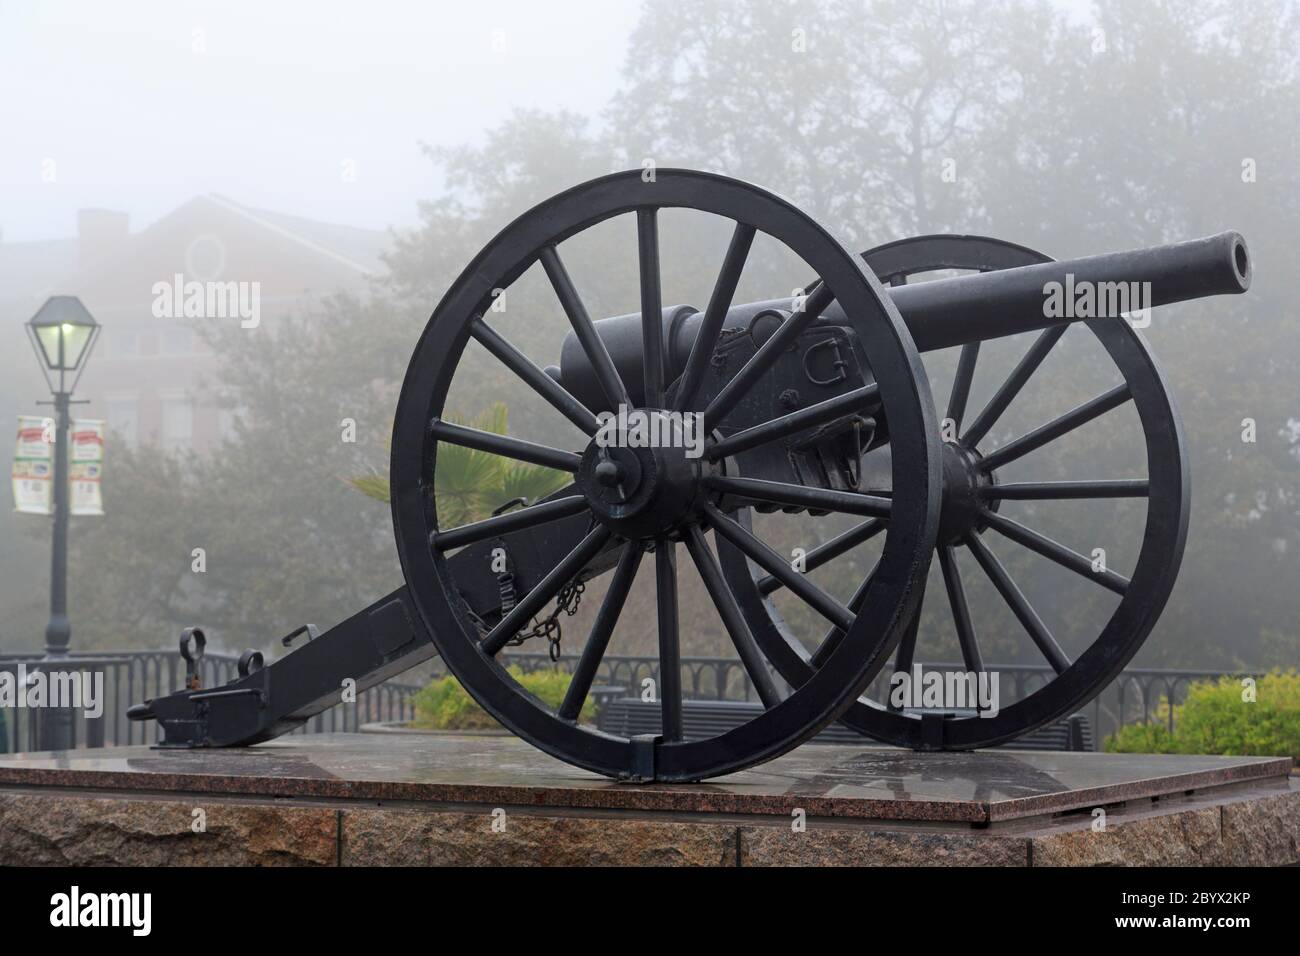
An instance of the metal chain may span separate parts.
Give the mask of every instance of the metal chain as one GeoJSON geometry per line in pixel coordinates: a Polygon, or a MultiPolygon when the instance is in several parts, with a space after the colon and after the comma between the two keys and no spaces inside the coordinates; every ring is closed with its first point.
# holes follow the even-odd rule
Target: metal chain
{"type": "Polygon", "coordinates": [[[535,620],[532,628],[527,631],[521,631],[513,638],[507,642],[509,646],[518,646],[535,637],[545,637],[548,642],[548,656],[553,663],[560,659],[561,649],[562,627],[559,619],[562,612],[568,616],[575,615],[580,605],[585,586],[584,582],[572,581],[559,592],[555,607],[547,617],[539,621],[535,620]]]}

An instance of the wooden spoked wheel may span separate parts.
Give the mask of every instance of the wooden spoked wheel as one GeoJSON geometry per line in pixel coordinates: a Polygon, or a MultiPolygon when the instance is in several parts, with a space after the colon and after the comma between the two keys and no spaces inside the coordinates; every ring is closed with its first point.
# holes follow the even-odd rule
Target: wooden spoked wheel
{"type": "MultiPolygon", "coordinates": [[[[958,431],[943,447],[944,495],[936,551],[965,669],[978,675],[986,666],[956,558],[960,549],[968,550],[1051,669],[1046,683],[989,717],[922,708],[899,709],[865,697],[847,710],[841,722],[879,741],[924,750],[959,750],[990,746],[1015,738],[1076,710],[1113,680],[1139,649],[1163,609],[1174,584],[1185,546],[1190,504],[1187,457],[1179,417],[1147,343],[1126,319],[1115,317],[1085,322],[1123,377],[1123,382],[1011,441],[989,448],[988,435],[1070,326],[1062,325],[1041,332],[980,413],[967,420],[967,405],[981,347],[978,341],[962,347],[946,416],[958,431]],[[1010,500],[1054,501],[1146,497],[1147,507],[1140,551],[1129,575],[1094,567],[1091,559],[999,512],[1001,503],[1010,500]],[[1071,660],[984,538],[1002,537],[1121,596],[1119,604],[1086,650],[1071,660]],[[999,481],[1001,468],[1127,403],[1135,405],[1145,441],[1146,477],[1081,475],[1077,480],[1017,483],[999,481]]],[[[769,597],[784,583],[753,568],[743,555],[724,547],[719,557],[760,647],[786,681],[797,687],[824,666],[839,634],[833,627],[816,646],[805,646],[789,629],[769,597]]],[[[927,236],[891,243],[862,254],[881,281],[897,287],[914,275],[942,270],[987,271],[1050,261],[1048,257],[1015,244],[973,236],[927,236]]],[[[889,517],[870,518],[807,554],[807,570],[815,569],[889,528],[889,517]]],[[[920,611],[899,646],[891,673],[913,671],[920,611]]],[[[871,584],[881,569],[870,572],[847,605],[860,613],[869,608],[871,584]]]]}
{"type": "MultiPolygon", "coordinates": [[[[784,752],[812,736],[854,702],[903,637],[935,546],[940,488],[940,447],[924,369],[898,313],[862,261],[788,201],[755,186],[710,173],[660,169],[649,183],[636,171],[599,178],[549,199],[512,222],[477,255],[438,304],[413,354],[399,400],[391,448],[392,515],[403,570],[415,602],[449,668],[479,704],[526,741],[572,764],[621,779],[696,780],[742,769],[784,752]],[[530,265],[540,262],[592,365],[610,409],[634,404],[561,259],[559,244],[587,228],[621,214],[635,217],[644,334],[643,411],[702,411],[710,438],[702,458],[689,459],[679,449],[614,447],[591,440],[584,448],[560,449],[452,424],[444,420],[444,401],[469,338],[476,340],[589,437],[598,434],[596,414],[530,361],[489,323],[493,290],[507,289],[530,265]],[[869,362],[874,382],[847,402],[869,403],[891,423],[895,490],[889,499],[776,482],[747,483],[715,449],[718,426],[779,355],[834,300],[839,300],[869,362]],[[848,609],[808,582],[791,582],[800,595],[844,634],[823,664],[786,694],[770,676],[747,619],[707,543],[708,532],[764,567],[789,568],[737,518],[750,498],[823,511],[888,516],[880,568],[867,587],[862,611],[848,609]],[[733,730],[703,739],[686,739],[682,725],[676,565],[678,544],[684,544],[764,705],[763,711],[733,730]],[[662,734],[652,738],[625,738],[600,732],[577,719],[644,555],[652,551],[657,597],[662,734]],[[818,274],[821,284],[705,408],[691,405],[756,233],[780,241],[818,274]],[[732,221],[734,229],[695,348],[677,382],[665,382],[658,211],[670,207],[694,209],[732,221]],[[485,633],[464,604],[457,581],[451,556],[457,549],[509,532],[579,516],[588,516],[587,530],[548,575],[485,633]],[[554,709],[529,693],[501,666],[502,648],[564,587],[612,566],[613,574],[563,703],[554,709]],[[455,529],[440,525],[435,467],[441,442],[461,445],[572,472],[573,485],[542,502],[455,529]]],[[[771,440],[819,422],[805,409],[801,418],[772,421],[722,449],[771,440]]],[[[845,413],[839,406],[822,411],[829,418],[845,413]]]]}

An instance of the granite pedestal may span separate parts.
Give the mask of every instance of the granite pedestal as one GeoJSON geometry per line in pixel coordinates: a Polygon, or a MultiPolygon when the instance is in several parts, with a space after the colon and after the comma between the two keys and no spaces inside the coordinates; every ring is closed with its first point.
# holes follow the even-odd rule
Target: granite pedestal
{"type": "Polygon", "coordinates": [[[366,865],[586,864],[752,866],[777,865],[1275,865],[1300,862],[1300,790],[1288,759],[987,751],[964,754],[920,754],[867,746],[808,746],[750,771],[699,784],[622,785],[565,765],[508,736],[333,734],[289,737],[240,751],[163,751],[142,747],[0,756],[0,864],[210,865],[215,864],[366,865]]]}

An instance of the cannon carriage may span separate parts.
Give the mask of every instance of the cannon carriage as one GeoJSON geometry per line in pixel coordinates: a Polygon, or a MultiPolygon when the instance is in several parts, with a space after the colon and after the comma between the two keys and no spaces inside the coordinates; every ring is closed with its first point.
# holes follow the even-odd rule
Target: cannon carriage
{"type": "MultiPolygon", "coordinates": [[[[690,170],[659,170],[649,182],[639,171],[607,176],[570,189],[518,217],[474,257],[437,306],[413,354],[397,406],[390,471],[394,529],[406,584],[269,665],[252,653],[241,660],[240,676],[223,688],[188,688],[131,708],[130,717],[159,721],[165,747],[239,746],[271,739],[338,702],[346,681],[360,691],[438,654],[476,700],[515,734],[570,764],[623,780],[694,781],[750,767],[790,750],[836,719],[878,741],[924,750],[971,749],[1006,741],[1068,713],[1102,689],[1136,653],[1162,611],[1175,579],[1186,536],[1189,500],[1186,452],[1175,408],[1145,341],[1120,312],[1247,290],[1251,263],[1238,233],[1130,252],[1058,262],[1027,248],[980,237],[930,235],[855,254],[789,201],[745,182],[690,170]],[[929,566],[937,560],[951,613],[966,671],[979,675],[986,665],[956,557],[963,550],[974,558],[1054,674],[1044,686],[989,717],[950,708],[902,707],[863,696],[878,675],[913,671],[929,566]],[[764,708],[749,721],[712,737],[691,739],[683,733],[677,561],[693,564],[764,708]],[[661,733],[625,738],[588,727],[579,717],[641,566],[654,566],[661,733]],[[481,431],[447,420],[447,391],[472,339],[587,437],[584,447],[563,448],[481,431]],[[540,501],[455,527],[439,519],[436,460],[448,443],[568,472],[572,482],[540,501]],[[1008,443],[991,444],[993,427],[1074,321],[1084,322],[1116,368],[1120,383],[1008,443]],[[574,586],[606,574],[609,580],[562,703],[553,708],[526,692],[502,664],[505,648],[574,586]],[[1002,501],[1146,498],[1141,553],[1120,575],[1001,513],[1002,501]],[[1116,609],[1083,652],[1069,657],[986,542],[999,535],[1119,596],[1116,609]],[[1146,475],[1083,475],[1066,482],[1004,481],[1004,466],[1129,403],[1141,421],[1146,475]],[[593,320],[562,260],[560,244],[619,215],[635,218],[640,312],[593,320]],[[705,308],[665,306],[660,264],[660,210],[688,208],[726,220],[733,230],[705,308]],[[553,367],[539,368],[491,323],[493,297],[539,263],[571,326],[553,367]],[[761,234],[789,249],[816,277],[799,294],[745,304],[732,301],[755,238],[761,234]],[[754,515],[852,516],[856,523],[808,553],[798,568],[754,531],[754,515]],[[1035,329],[1038,336],[982,410],[967,408],[982,342],[1035,329]],[[880,557],[844,603],[813,582],[807,574],[871,538],[880,557]],[[941,416],[930,393],[924,353],[961,347],[952,393],[941,416]],[[1056,307],[1065,287],[1142,291],[1140,301],[1105,293],[1082,318],[1056,307]],[[779,590],[793,596],[825,623],[814,635],[795,633],[772,599],[779,590]],[[492,562],[507,556],[512,587],[503,590],[492,562]],[[907,280],[939,269],[964,274],[922,283],[907,280]],[[886,453],[883,474],[863,464],[886,453]]],[[[181,648],[192,659],[195,642],[188,631],[181,648]]]]}

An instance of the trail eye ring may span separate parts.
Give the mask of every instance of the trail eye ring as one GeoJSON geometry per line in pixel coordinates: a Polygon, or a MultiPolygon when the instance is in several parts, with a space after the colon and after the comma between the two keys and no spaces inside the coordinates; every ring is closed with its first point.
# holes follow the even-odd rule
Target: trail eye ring
{"type": "Polygon", "coordinates": [[[179,648],[182,658],[189,663],[195,663],[203,658],[206,645],[206,638],[204,632],[198,627],[189,627],[182,631],[179,642],[179,648]],[[193,642],[194,650],[190,649],[193,642]]]}
{"type": "Polygon", "coordinates": [[[264,655],[259,651],[250,649],[243,652],[237,662],[237,668],[238,672],[241,677],[246,677],[250,674],[261,670],[264,666],[264,655]]]}

